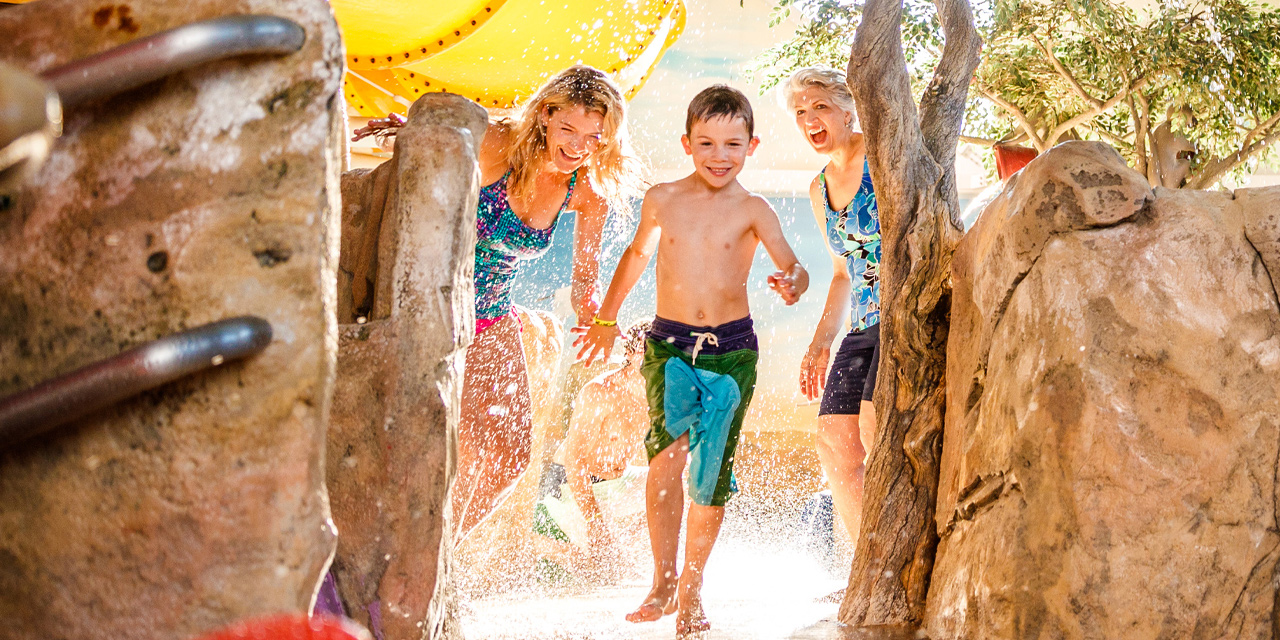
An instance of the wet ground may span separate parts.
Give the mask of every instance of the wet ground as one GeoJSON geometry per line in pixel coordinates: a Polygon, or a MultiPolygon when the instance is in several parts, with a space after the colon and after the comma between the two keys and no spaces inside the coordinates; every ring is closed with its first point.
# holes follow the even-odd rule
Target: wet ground
{"type": "MultiPolygon", "coordinates": [[[[704,590],[705,607],[713,630],[695,637],[705,640],[892,640],[912,638],[914,634],[898,632],[855,632],[833,622],[840,603],[821,600],[844,585],[844,577],[824,568],[812,555],[797,550],[781,549],[729,539],[717,547],[708,566],[704,590]]],[[[467,640],[667,640],[675,637],[673,616],[657,622],[634,624],[624,621],[624,615],[638,605],[648,590],[648,581],[638,579],[619,585],[588,590],[552,589],[540,592],[510,593],[468,600],[463,606],[462,621],[467,640]]]]}

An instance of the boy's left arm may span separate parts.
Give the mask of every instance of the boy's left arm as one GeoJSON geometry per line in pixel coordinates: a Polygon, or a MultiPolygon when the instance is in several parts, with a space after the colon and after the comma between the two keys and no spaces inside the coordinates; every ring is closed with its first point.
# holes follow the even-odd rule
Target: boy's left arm
{"type": "Polygon", "coordinates": [[[571,302],[579,322],[588,321],[595,316],[599,306],[597,294],[603,231],[609,215],[609,206],[602,197],[593,192],[585,193],[577,209],[577,218],[575,222],[574,247],[571,287],[571,302]]]}
{"type": "Polygon", "coordinates": [[[807,289],[809,285],[809,275],[797,258],[782,232],[780,221],[775,211],[764,199],[754,196],[758,200],[755,218],[755,231],[763,246],[778,270],[767,278],[770,288],[779,294],[787,306],[794,304],[807,289]]]}

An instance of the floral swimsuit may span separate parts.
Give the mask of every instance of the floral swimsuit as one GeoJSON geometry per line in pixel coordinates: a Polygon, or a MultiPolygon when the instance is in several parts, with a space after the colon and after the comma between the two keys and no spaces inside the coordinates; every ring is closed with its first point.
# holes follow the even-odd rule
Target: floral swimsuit
{"type": "Polygon", "coordinates": [[[852,321],[854,330],[864,330],[879,323],[881,238],[877,204],[868,166],[864,160],[862,181],[852,201],[839,212],[832,209],[827,189],[825,169],[818,176],[825,208],[825,237],[832,251],[845,259],[847,268],[852,280],[852,321]]]}
{"type": "Polygon", "coordinates": [[[548,251],[560,216],[566,209],[572,197],[578,174],[576,170],[571,176],[565,199],[551,225],[545,229],[533,229],[526,224],[511,210],[507,190],[511,170],[508,170],[500,179],[480,190],[476,221],[477,239],[475,254],[474,274],[476,334],[512,312],[511,291],[522,260],[530,260],[540,257],[548,251]]]}

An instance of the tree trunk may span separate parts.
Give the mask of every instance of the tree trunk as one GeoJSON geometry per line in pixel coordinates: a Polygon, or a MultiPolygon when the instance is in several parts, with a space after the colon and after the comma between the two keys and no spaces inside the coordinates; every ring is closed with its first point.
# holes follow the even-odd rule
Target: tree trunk
{"type": "Polygon", "coordinates": [[[869,164],[876,191],[882,233],[881,287],[881,372],[874,399],[879,425],[867,468],[862,527],[840,620],[849,625],[917,625],[921,621],[938,539],[934,522],[945,399],[944,371],[950,300],[949,270],[952,252],[961,232],[954,162],[969,83],[979,62],[980,42],[967,0],[935,0],[946,39],[945,51],[917,110],[913,100],[901,45],[901,0],[868,0],[852,47],[848,76],[866,138],[869,164]]]}

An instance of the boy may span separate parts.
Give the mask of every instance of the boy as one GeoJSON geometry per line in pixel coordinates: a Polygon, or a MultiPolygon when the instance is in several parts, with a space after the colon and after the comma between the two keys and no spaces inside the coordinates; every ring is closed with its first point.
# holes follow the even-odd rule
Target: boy
{"type": "Polygon", "coordinates": [[[580,356],[589,362],[608,352],[617,336],[616,313],[657,249],[657,315],[648,338],[642,372],[646,380],[651,426],[645,440],[650,466],[646,489],[646,511],[655,566],[652,590],[638,609],[626,617],[631,622],[654,621],[675,609],[679,636],[709,629],[700,600],[702,572],[723,521],[723,506],[733,488],[732,463],[740,429],[755,384],[758,347],[748,307],[747,282],[757,244],[762,244],[779,271],[768,278],[768,284],[790,306],[808,287],[808,276],[784,238],[778,217],[764,198],[747,192],[735,179],[760,141],[754,136],[752,108],[743,93],[720,84],[700,92],[689,105],[682,145],[694,164],[694,172],[683,179],[651,188],[645,196],[635,238],[620,261],[600,310],[589,326],[576,327],[580,356]],[[688,488],[694,503],[689,510],[684,569],[678,576],[675,567],[684,498],[680,481],[688,453],[692,458],[688,488]]]}

